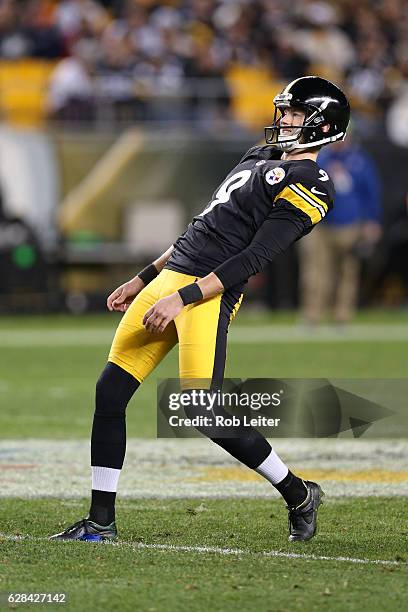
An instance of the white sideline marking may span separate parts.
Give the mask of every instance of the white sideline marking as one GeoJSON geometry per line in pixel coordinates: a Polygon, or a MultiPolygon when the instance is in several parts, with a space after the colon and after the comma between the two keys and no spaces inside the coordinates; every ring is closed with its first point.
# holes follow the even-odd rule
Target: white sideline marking
{"type": "MultiPolygon", "coordinates": [[[[341,556],[331,556],[302,553],[291,553],[273,550],[271,551],[261,551],[257,552],[246,549],[236,549],[206,546],[195,546],[183,545],[135,543],[123,541],[111,542],[107,541],[102,544],[117,547],[128,547],[136,549],[143,549],[156,550],[170,552],[185,552],[239,556],[243,555],[295,559],[301,559],[315,561],[322,561],[345,562],[357,564],[365,564],[386,565],[401,566],[408,565],[408,563],[403,561],[383,560],[377,559],[357,558],[341,556]]],[[[40,537],[35,537],[27,535],[23,536],[12,535],[0,533],[0,538],[13,541],[21,541],[25,540],[36,541],[49,541],[48,538],[40,537]]]]}
{"type": "Polygon", "coordinates": [[[262,551],[258,552],[242,549],[232,549],[216,547],[198,546],[182,546],[166,544],[154,544],[119,542],[111,542],[110,545],[117,546],[123,545],[141,549],[152,549],[163,550],[171,552],[188,552],[209,553],[225,555],[243,555],[271,557],[295,559],[315,560],[320,561],[328,561],[345,562],[361,564],[407,565],[408,563],[388,560],[375,560],[355,558],[341,556],[335,557],[302,553],[289,553],[281,551],[262,551]]]}
{"type": "MultiPolygon", "coordinates": [[[[291,343],[296,342],[359,342],[363,341],[408,342],[408,324],[351,324],[344,329],[338,329],[333,326],[323,325],[315,329],[310,329],[293,324],[283,325],[232,325],[229,335],[229,342],[243,344],[267,344],[275,342],[291,343]]],[[[106,327],[84,329],[74,328],[10,330],[0,329],[0,346],[13,348],[31,346],[105,346],[111,343],[115,330],[116,325],[112,324],[112,328],[106,327]]]]}

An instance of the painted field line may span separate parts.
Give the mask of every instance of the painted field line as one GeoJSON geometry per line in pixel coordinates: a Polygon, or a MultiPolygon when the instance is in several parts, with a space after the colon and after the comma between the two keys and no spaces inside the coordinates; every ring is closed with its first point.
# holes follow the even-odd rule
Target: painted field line
{"type": "MultiPolygon", "coordinates": [[[[332,326],[324,325],[314,330],[294,325],[265,325],[259,326],[241,325],[232,325],[229,335],[229,343],[248,344],[254,343],[263,344],[277,342],[287,343],[300,342],[362,342],[366,341],[387,342],[408,342],[408,325],[398,324],[383,324],[379,325],[363,324],[350,324],[346,329],[340,330],[332,326]]],[[[111,343],[115,330],[115,324],[110,328],[106,327],[85,329],[73,328],[44,329],[10,330],[0,330],[0,346],[13,348],[35,346],[107,346],[111,343]]]]}
{"type": "Polygon", "coordinates": [[[307,343],[346,342],[404,342],[408,342],[408,325],[402,325],[384,324],[380,325],[360,324],[351,324],[343,329],[339,329],[334,326],[323,325],[315,329],[293,325],[245,326],[232,326],[229,335],[229,342],[242,344],[291,343],[303,342],[307,343]]]}
{"type": "MultiPolygon", "coordinates": [[[[408,565],[408,562],[403,562],[387,560],[345,557],[343,556],[327,556],[302,553],[291,553],[280,551],[263,551],[257,552],[244,549],[232,549],[216,547],[198,546],[181,546],[165,544],[154,544],[136,543],[134,544],[125,542],[125,546],[131,546],[140,549],[154,549],[172,552],[189,552],[208,553],[226,555],[234,555],[238,556],[242,555],[270,557],[294,559],[301,559],[315,561],[323,561],[346,562],[358,564],[372,564],[399,565],[408,565]]],[[[110,545],[119,546],[123,543],[119,542],[117,543],[112,543],[110,545]]]]}
{"type": "MultiPolygon", "coordinates": [[[[139,550],[144,549],[178,553],[181,552],[190,553],[213,554],[237,556],[256,556],[276,558],[298,559],[310,561],[320,561],[343,562],[368,565],[381,565],[404,566],[408,565],[408,562],[400,561],[348,557],[342,556],[335,556],[319,555],[303,553],[293,553],[274,550],[257,552],[246,549],[240,549],[204,546],[175,545],[169,544],[150,544],[139,542],[135,543],[123,541],[115,542],[103,542],[103,545],[118,547],[124,547],[139,550]]],[[[9,535],[9,534],[0,533],[0,538],[13,541],[45,541],[50,542],[48,538],[41,537],[9,535]]],[[[67,541],[63,541],[63,545],[66,545],[67,541]]],[[[54,544],[60,545],[60,542],[54,544]]]]}

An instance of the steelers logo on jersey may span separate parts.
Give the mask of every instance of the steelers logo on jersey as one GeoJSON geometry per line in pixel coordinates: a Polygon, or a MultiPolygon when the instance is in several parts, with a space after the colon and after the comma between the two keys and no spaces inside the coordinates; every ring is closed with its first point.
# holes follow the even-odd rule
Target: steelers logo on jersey
{"type": "Polygon", "coordinates": [[[265,179],[268,184],[272,185],[276,184],[280,182],[284,179],[285,175],[285,171],[284,169],[280,167],[276,167],[267,172],[265,176],[265,179]]]}

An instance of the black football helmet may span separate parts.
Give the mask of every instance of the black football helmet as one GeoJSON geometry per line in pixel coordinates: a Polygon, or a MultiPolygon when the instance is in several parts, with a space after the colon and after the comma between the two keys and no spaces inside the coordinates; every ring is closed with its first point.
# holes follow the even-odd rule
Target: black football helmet
{"type": "Polygon", "coordinates": [[[270,144],[283,151],[291,151],[295,149],[307,149],[322,146],[338,140],[344,140],[350,117],[350,105],[345,95],[338,87],[328,80],[315,76],[305,76],[297,79],[288,84],[282,92],[274,98],[275,111],[273,124],[265,128],[265,143],[270,144]],[[280,121],[284,110],[289,107],[296,107],[302,109],[305,113],[305,118],[302,126],[293,126],[291,135],[284,135],[280,130],[291,128],[291,126],[280,126],[280,121]],[[328,131],[321,130],[324,125],[329,125],[328,131]]]}

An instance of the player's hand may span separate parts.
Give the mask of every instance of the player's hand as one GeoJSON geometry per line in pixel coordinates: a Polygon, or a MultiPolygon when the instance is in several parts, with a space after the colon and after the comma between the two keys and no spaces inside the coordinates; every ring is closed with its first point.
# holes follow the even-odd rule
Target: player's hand
{"type": "Polygon", "coordinates": [[[166,297],[161,299],[152,306],[145,314],[143,320],[143,324],[148,331],[161,333],[174,318],[180,313],[184,306],[184,305],[178,291],[166,297]]]}
{"type": "Polygon", "coordinates": [[[139,277],[137,277],[120,286],[111,293],[107,299],[107,306],[110,311],[116,311],[125,312],[134,299],[145,286],[143,282],[139,277]]]}

